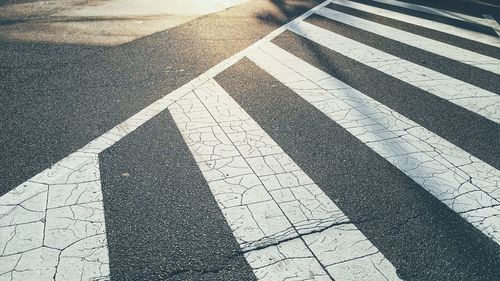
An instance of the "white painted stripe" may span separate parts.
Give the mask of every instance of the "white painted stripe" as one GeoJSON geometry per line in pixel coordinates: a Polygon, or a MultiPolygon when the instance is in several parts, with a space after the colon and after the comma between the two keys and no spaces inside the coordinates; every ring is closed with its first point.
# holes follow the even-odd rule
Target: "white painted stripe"
{"type": "Polygon", "coordinates": [[[500,25],[493,16],[486,14],[483,15],[483,16],[487,21],[487,25],[491,27],[496,33],[499,38],[500,36],[500,25]]]}
{"type": "Polygon", "coordinates": [[[333,77],[272,44],[268,43],[247,56],[254,62],[337,123],[420,185],[438,199],[500,245],[500,171],[478,159],[404,116],[365,95],[333,77]]]}
{"type": "Polygon", "coordinates": [[[372,1],[400,7],[417,11],[449,18],[477,24],[482,25],[489,25],[490,21],[485,19],[464,14],[436,8],[405,2],[398,1],[392,0],[370,0],[372,1]]]}
{"type": "Polygon", "coordinates": [[[439,31],[485,44],[497,47],[500,47],[500,40],[499,38],[476,32],[461,28],[446,24],[424,19],[417,17],[407,15],[400,13],[379,8],[354,2],[343,0],[336,0],[332,3],[351,8],[386,17],[396,20],[409,23],[418,26],[439,31]]]}
{"type": "Polygon", "coordinates": [[[363,19],[330,9],[325,7],[317,11],[316,13],[327,18],[379,35],[423,50],[467,64],[492,72],[496,74],[500,74],[500,61],[496,59],[451,45],[411,33],[387,26],[363,19]]]}
{"type": "Polygon", "coordinates": [[[384,276],[394,281],[398,278],[392,265],[349,220],[346,216],[332,201],[270,137],[214,80],[210,80],[168,108],[202,172],[235,237],[259,280],[284,280],[293,276],[298,280],[330,280],[330,276],[344,280],[385,280],[384,276]]]}
{"type": "MultiPolygon", "coordinates": [[[[62,160],[0,197],[0,279],[5,278],[9,280],[56,280],[69,281],[84,278],[88,280],[105,280],[109,274],[108,255],[98,167],[98,154],[111,146],[165,109],[171,104],[241,59],[249,52],[263,43],[268,42],[286,30],[288,23],[272,32],[252,45],[223,61],[181,87],[158,100],[62,160]]],[[[328,0],[296,18],[293,22],[301,21],[318,9],[329,4],[328,0]]]]}
{"type": "Polygon", "coordinates": [[[63,281],[80,280],[101,280],[109,277],[108,256],[102,199],[98,158],[96,154],[89,153],[65,158],[49,170],[33,178],[0,198],[0,280],[59,280],[63,281]]]}
{"type": "Polygon", "coordinates": [[[66,281],[86,279],[91,280],[107,280],[109,273],[109,262],[101,190],[98,154],[109,147],[156,115],[177,99],[191,90],[194,84],[188,84],[152,104],[104,134],[7,193],[0,197],[0,250],[0,277],[5,276],[14,280],[57,280],[66,281]]]}
{"type": "Polygon", "coordinates": [[[436,96],[446,100],[491,120],[500,124],[500,96],[496,94],[477,87],[416,64],[412,63],[332,32],[326,30],[306,22],[301,22],[289,26],[289,30],[341,54],[416,87],[436,96]]]}

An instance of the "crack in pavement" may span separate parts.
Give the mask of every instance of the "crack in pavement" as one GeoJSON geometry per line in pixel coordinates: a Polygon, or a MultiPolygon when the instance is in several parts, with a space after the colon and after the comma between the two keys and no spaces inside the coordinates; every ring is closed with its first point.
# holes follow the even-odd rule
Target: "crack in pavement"
{"type": "Polygon", "coordinates": [[[500,171],[480,160],[435,134],[420,126],[404,116],[350,87],[339,80],[305,62],[273,44],[269,43],[248,55],[249,59],[262,68],[318,109],[404,173],[442,202],[496,242],[500,244],[500,210],[497,206],[500,202],[500,171]],[[478,218],[484,215],[489,219],[486,224],[478,218]],[[291,76],[294,82],[288,82],[291,76]]]}
{"type": "MultiPolygon", "coordinates": [[[[257,277],[268,276],[284,279],[287,275],[330,280],[336,274],[354,275],[362,273],[352,271],[349,267],[340,268],[334,265],[327,269],[329,261],[349,260],[364,256],[375,248],[333,202],[214,80],[210,80],[167,108],[171,114],[185,141],[192,153],[240,247],[257,277]],[[275,266],[281,267],[279,273],[274,270],[275,266]],[[287,256],[282,254],[281,249],[286,249],[287,256]],[[335,254],[328,251],[336,248],[335,254]],[[270,257],[264,262],[266,256],[270,257]]],[[[378,251],[372,258],[382,265],[382,272],[398,280],[394,267],[378,251]]],[[[373,268],[372,263],[359,264],[361,271],[376,276],[382,274],[373,268]]]]}

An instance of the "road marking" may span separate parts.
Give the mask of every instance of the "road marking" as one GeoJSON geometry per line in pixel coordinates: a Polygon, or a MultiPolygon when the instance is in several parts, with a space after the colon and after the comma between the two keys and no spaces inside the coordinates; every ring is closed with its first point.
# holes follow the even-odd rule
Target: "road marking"
{"type": "Polygon", "coordinates": [[[98,154],[114,144],[152,118],[189,91],[199,81],[195,80],[155,102],[104,134],[7,193],[0,197],[0,248],[4,248],[0,254],[0,264],[4,265],[1,272],[14,280],[59,280],[63,281],[80,280],[81,275],[89,280],[109,280],[109,262],[102,202],[98,154]]]}
{"type": "Polygon", "coordinates": [[[482,25],[489,25],[489,20],[460,13],[426,6],[419,5],[411,3],[391,0],[372,0],[373,2],[377,2],[400,7],[417,11],[449,18],[477,24],[482,25]]]}
{"type": "Polygon", "coordinates": [[[435,30],[471,40],[496,47],[500,47],[500,40],[499,38],[472,31],[454,26],[420,18],[418,17],[411,16],[400,13],[379,8],[354,2],[343,0],[336,0],[331,3],[359,10],[385,17],[422,27],[435,30]]]}
{"type": "Polygon", "coordinates": [[[500,124],[500,96],[485,90],[416,64],[412,63],[332,32],[326,30],[306,22],[300,22],[289,26],[289,29],[297,34],[350,58],[391,76],[434,95],[464,108],[491,120],[500,124]]]}
{"type": "Polygon", "coordinates": [[[487,20],[486,24],[492,28],[496,33],[499,38],[500,36],[500,25],[493,16],[486,14],[484,14],[483,17],[487,20]]]}
{"type": "MultiPolygon", "coordinates": [[[[216,65],[181,87],[161,98],[70,155],[0,197],[0,277],[27,280],[61,280],[65,281],[78,280],[83,276],[88,279],[107,280],[109,274],[108,255],[102,201],[98,168],[98,154],[111,146],[191,91],[234,64],[259,45],[271,40],[286,30],[289,22],[248,47],[216,65]],[[67,230],[61,229],[53,224],[59,224],[67,230]],[[82,196],[75,199],[75,193],[82,196]],[[92,174],[88,169],[93,165],[92,174]],[[69,206],[63,204],[74,202],[69,206]],[[68,182],[60,181],[67,178],[68,182]],[[52,206],[57,202],[57,208],[52,206]],[[44,202],[41,198],[47,198],[44,202]]],[[[293,22],[301,21],[332,1],[328,0],[296,18],[293,22]]]]}
{"type": "Polygon", "coordinates": [[[409,45],[445,57],[476,67],[492,72],[496,74],[500,74],[500,61],[496,59],[451,45],[411,33],[387,26],[363,19],[330,9],[325,7],[317,11],[317,14],[332,20],[340,22],[381,36],[409,45]]]}
{"type": "Polygon", "coordinates": [[[98,160],[97,153],[82,153],[64,159],[50,169],[36,176],[0,198],[0,238],[0,263],[2,267],[0,277],[4,276],[12,280],[59,280],[63,281],[78,280],[100,280],[107,279],[109,275],[108,257],[98,160]]]}
{"type": "Polygon", "coordinates": [[[264,280],[279,280],[299,274],[301,278],[319,277],[313,280],[330,280],[329,275],[335,278],[360,280],[367,277],[372,280],[388,277],[392,280],[398,279],[395,269],[334,203],[239,105],[214,80],[210,80],[168,108],[202,172],[237,241],[258,278],[264,280]],[[286,255],[279,255],[281,247],[299,255],[292,258],[286,255]]]}
{"type": "MultiPolygon", "coordinates": [[[[276,30],[254,44],[220,63],[183,86],[155,102],[83,147],[4,195],[0,199],[0,240],[2,277],[30,280],[78,280],[82,277],[87,278],[107,279],[109,272],[104,220],[102,212],[102,197],[100,189],[98,154],[111,146],[165,109],[179,100],[254,50],[259,46],[271,40],[286,30],[288,26],[302,20],[330,2],[326,1],[315,8],[276,30]]],[[[249,250],[246,257],[256,264],[264,262],[263,266],[255,269],[260,272],[276,271],[276,265],[285,264],[290,268],[300,262],[312,271],[318,260],[329,259],[328,254],[321,251],[333,242],[325,240],[326,247],[314,239],[330,231],[350,231],[353,224],[346,223],[320,232],[304,236],[311,240],[297,238],[256,250],[249,250]],[[262,257],[274,258],[274,264],[263,261],[262,257]],[[308,255],[315,252],[315,258],[308,255]],[[286,256],[286,261],[280,262],[286,256]]],[[[327,270],[332,269],[332,276],[353,269],[358,265],[341,259],[334,262],[327,270]]],[[[478,223],[488,222],[490,217],[485,217],[483,213],[496,214],[496,209],[490,208],[463,213],[478,223]]],[[[215,177],[219,170],[229,173],[240,170],[238,160],[227,163],[214,159],[214,165],[221,165],[220,169],[209,172],[215,177]]],[[[370,261],[392,274],[393,267],[385,259],[380,257],[377,251],[364,261],[370,261]]],[[[367,251],[368,240],[359,244],[360,250],[356,252],[367,251]]],[[[311,228],[305,224],[294,231],[304,231],[311,228]]],[[[275,225],[271,225],[266,231],[273,233],[275,225]]],[[[252,153],[254,147],[250,146],[245,153],[252,153]]],[[[345,251],[352,252],[348,242],[345,251]]],[[[292,182],[292,177],[283,179],[292,182]]],[[[355,259],[357,263],[364,259],[355,259]]],[[[492,222],[493,227],[498,225],[492,222]]],[[[265,213],[259,209],[260,214],[265,213]]]]}
{"type": "Polygon", "coordinates": [[[402,115],[365,95],[337,79],[305,62],[273,44],[269,43],[248,55],[249,59],[295,92],[407,175],[442,202],[500,245],[500,171],[478,159],[402,115]]]}

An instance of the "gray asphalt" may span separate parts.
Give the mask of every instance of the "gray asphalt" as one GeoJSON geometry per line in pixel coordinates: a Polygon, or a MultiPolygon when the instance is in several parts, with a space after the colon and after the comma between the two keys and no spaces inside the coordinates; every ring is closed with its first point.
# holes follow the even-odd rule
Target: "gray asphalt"
{"type": "MultiPolygon", "coordinates": [[[[478,115],[401,81],[388,75],[384,74],[306,39],[295,35],[291,32],[287,32],[273,41],[274,43],[302,59],[329,73],[362,92],[399,112],[432,131],[495,167],[500,168],[500,159],[499,126],[493,122],[485,119],[478,115]]],[[[453,77],[462,77],[469,75],[471,80],[483,81],[484,76],[489,77],[484,83],[486,88],[491,88],[497,92],[500,88],[500,76],[493,74],[485,74],[481,71],[469,71],[469,67],[409,46],[402,44],[340,24],[336,24],[324,18],[318,16],[306,20],[306,21],[336,32],[340,34],[421,65],[439,71],[443,71],[453,77]]]]}
{"type": "MultiPolygon", "coordinates": [[[[399,275],[405,280],[496,280],[500,273],[500,247],[481,233],[392,165],[318,110],[248,60],[244,60],[214,78],[223,87],[311,178],[395,266],[399,275]]],[[[318,56],[319,61],[329,63],[331,58],[324,56],[318,56]]],[[[282,34],[275,41],[285,40],[292,34],[282,34]]],[[[304,49],[303,53],[319,54],[318,50],[304,49]]],[[[290,46],[279,45],[286,50],[290,50],[290,46]]]]}
{"type": "Polygon", "coordinates": [[[2,149],[2,164],[0,168],[0,196],[94,139],[161,97],[176,89],[231,55],[243,49],[296,16],[313,7],[318,1],[292,1],[288,4],[259,1],[252,2],[221,12],[203,17],[187,24],[116,47],[67,46],[44,44],[0,43],[0,60],[1,64],[0,81],[1,126],[0,145],[2,149]]]}
{"type": "MultiPolygon", "coordinates": [[[[439,72],[495,93],[500,93],[500,83],[498,75],[448,58],[407,45],[403,43],[380,36],[339,22],[324,18],[318,15],[314,15],[305,21],[347,37],[385,52],[439,72]]],[[[338,5],[328,5],[329,8],[357,16],[357,17],[366,18],[350,9],[344,9],[345,7],[338,5]]],[[[466,45],[462,41],[462,48],[476,52],[478,44],[483,49],[489,49],[489,46],[481,43],[466,45]]],[[[462,39],[450,40],[449,44],[456,45],[463,40],[462,39]]],[[[413,27],[407,31],[417,34],[420,28],[413,27]]],[[[500,51],[495,48],[494,56],[500,56],[500,51]]]]}
{"type": "Polygon", "coordinates": [[[251,280],[255,278],[243,255],[239,252],[239,247],[193,157],[169,113],[166,110],[99,155],[111,274],[113,280],[251,280]]]}
{"type": "MultiPolygon", "coordinates": [[[[332,4],[328,4],[328,7],[373,21],[379,23],[423,36],[432,39],[440,41],[462,48],[471,49],[475,52],[496,58],[500,58],[500,52],[494,47],[467,39],[444,33],[435,30],[415,26],[411,24],[380,16],[338,5],[332,4]]],[[[456,25],[454,21],[448,18],[440,17],[440,22],[456,25]]],[[[418,16],[419,12],[411,10],[405,10],[405,14],[418,16]]],[[[382,8],[390,10],[397,10],[392,6],[388,7],[386,5],[382,8]]],[[[382,7],[379,3],[374,3],[370,5],[382,7]]],[[[488,34],[492,34],[492,29],[488,29],[488,34]]],[[[470,28],[473,30],[478,31],[476,28],[470,28]]],[[[361,3],[366,3],[361,1],[355,1],[361,3]]],[[[484,31],[486,29],[480,29],[484,31]]]]}
{"type": "MultiPolygon", "coordinates": [[[[226,58],[243,49],[321,1],[275,1],[253,1],[117,47],[105,47],[40,43],[0,43],[0,146],[2,150],[0,170],[0,196],[118,124],[156,100],[181,86],[226,58]]],[[[398,275],[406,280],[497,280],[500,275],[500,247],[341,127],[248,60],[244,59],[217,76],[216,80],[323,190],[397,269],[398,275]]],[[[168,112],[163,112],[99,155],[112,280],[251,280],[255,279],[188,149],[168,112]]],[[[284,32],[273,43],[384,104],[496,168],[500,168],[500,127],[493,122],[289,32],[284,32]]],[[[433,54],[318,16],[313,16],[306,21],[394,55],[499,94],[500,79],[497,75],[433,54]]],[[[436,31],[331,4],[330,8],[418,34],[500,59],[499,49],[436,31]]],[[[406,0],[412,2],[475,15],[487,13],[500,17],[500,10],[493,1],[406,0]]],[[[493,35],[493,30],[404,9],[405,14],[415,15],[493,35]]],[[[363,4],[368,0],[354,0],[363,4]]],[[[384,4],[371,4],[386,8],[384,4]]]]}
{"type": "MultiPolygon", "coordinates": [[[[500,14],[500,10],[497,5],[494,5],[495,0],[489,0],[493,4],[489,6],[487,1],[447,0],[431,1],[433,0],[407,0],[403,2],[413,3],[426,6],[470,15],[478,17],[482,17],[485,14],[489,14],[496,17],[500,14]]],[[[373,6],[377,7],[423,18],[438,22],[449,24],[479,32],[495,36],[495,32],[491,28],[487,28],[478,24],[458,20],[413,10],[409,10],[404,8],[377,2],[372,2],[368,0],[355,0],[355,2],[364,3],[368,3],[373,6]]]]}

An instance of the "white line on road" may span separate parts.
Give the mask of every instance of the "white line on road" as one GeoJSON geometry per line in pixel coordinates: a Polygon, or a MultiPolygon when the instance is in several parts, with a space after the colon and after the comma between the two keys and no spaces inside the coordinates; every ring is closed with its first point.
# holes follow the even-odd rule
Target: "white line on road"
{"type": "Polygon", "coordinates": [[[348,38],[321,28],[306,22],[299,22],[291,25],[287,28],[297,34],[350,58],[391,76],[434,95],[464,108],[491,120],[498,124],[500,121],[500,96],[496,94],[445,75],[386,53],[348,38]]]}
{"type": "Polygon", "coordinates": [[[109,277],[108,257],[98,158],[96,154],[83,152],[63,159],[50,169],[36,176],[0,198],[0,280],[53,280],[57,281],[88,280],[101,280],[109,277]]]}
{"type": "Polygon", "coordinates": [[[433,21],[412,16],[371,6],[344,0],[336,0],[332,3],[363,11],[385,17],[422,27],[435,30],[471,40],[497,47],[500,47],[500,39],[497,37],[487,35],[454,26],[433,21]]]}
{"type": "Polygon", "coordinates": [[[411,33],[387,26],[363,19],[330,9],[325,7],[317,11],[316,13],[329,19],[336,21],[364,30],[393,40],[445,57],[476,67],[492,72],[496,74],[500,74],[500,60],[493,58],[467,50],[411,33]]]}
{"type": "Polygon", "coordinates": [[[347,217],[332,201],[240,106],[214,80],[210,80],[168,108],[202,172],[236,239],[259,280],[284,280],[288,277],[311,280],[330,280],[323,268],[336,280],[385,280],[384,276],[393,280],[398,280],[395,269],[369,240],[351,223],[347,217]],[[279,255],[281,248],[299,256],[279,255]]]}
{"type": "Polygon", "coordinates": [[[372,1],[400,7],[413,10],[436,15],[449,18],[477,24],[482,25],[489,25],[489,20],[460,13],[426,6],[419,5],[411,3],[392,0],[370,0],[372,1]]]}
{"type": "Polygon", "coordinates": [[[500,36],[500,25],[493,16],[492,16],[488,14],[484,14],[483,16],[487,21],[487,23],[486,24],[490,26],[496,33],[499,38],[500,36]]]}
{"type": "Polygon", "coordinates": [[[500,171],[478,159],[409,119],[358,91],[337,79],[305,62],[269,42],[247,56],[254,62],[337,123],[420,185],[438,199],[500,245],[500,171]]]}
{"type": "MultiPolygon", "coordinates": [[[[79,280],[83,277],[89,280],[105,280],[109,274],[108,255],[98,167],[98,154],[113,145],[121,139],[164,110],[173,103],[235,63],[261,44],[269,41],[285,31],[290,22],[275,30],[260,40],[218,64],[181,87],[161,98],[70,155],[0,197],[0,278],[7,278],[11,280],[66,281],[79,280]],[[75,194],[80,195],[76,199],[75,194]]],[[[301,21],[332,1],[328,0],[296,18],[293,22],[301,21]]]]}

